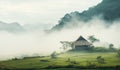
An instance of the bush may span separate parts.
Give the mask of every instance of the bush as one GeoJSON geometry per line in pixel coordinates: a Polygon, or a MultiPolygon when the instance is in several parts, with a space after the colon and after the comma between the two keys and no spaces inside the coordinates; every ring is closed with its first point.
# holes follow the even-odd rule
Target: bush
{"type": "Polygon", "coordinates": [[[117,52],[117,56],[120,57],[120,48],[117,52]]]}
{"type": "Polygon", "coordinates": [[[19,59],[15,57],[16,58],[12,58],[12,60],[19,60],[19,59]]]}
{"type": "Polygon", "coordinates": [[[57,58],[57,54],[58,53],[54,52],[51,54],[51,58],[57,58]]]}
{"type": "Polygon", "coordinates": [[[70,62],[71,61],[69,57],[66,62],[70,62]]]}
{"type": "Polygon", "coordinates": [[[103,64],[105,63],[104,58],[103,58],[100,56],[99,56],[96,58],[98,63],[103,64]]]}
{"type": "Polygon", "coordinates": [[[92,61],[86,61],[88,67],[92,68],[96,67],[96,64],[91,62],[92,61]]]}
{"type": "Polygon", "coordinates": [[[41,62],[49,62],[49,60],[43,60],[45,59],[41,60],[39,61],[41,62]]]}
{"type": "Polygon", "coordinates": [[[109,51],[111,52],[115,52],[116,50],[116,48],[114,48],[114,44],[109,44],[109,51]]]}
{"type": "Polygon", "coordinates": [[[70,62],[73,66],[73,64],[77,64],[79,63],[75,61],[70,61],[70,62]]]}
{"type": "Polygon", "coordinates": [[[98,52],[108,52],[109,50],[107,48],[103,47],[95,47],[93,50],[93,51],[98,52]]]}
{"type": "Polygon", "coordinates": [[[89,49],[87,50],[92,51],[94,50],[94,46],[89,46],[89,49]]]}

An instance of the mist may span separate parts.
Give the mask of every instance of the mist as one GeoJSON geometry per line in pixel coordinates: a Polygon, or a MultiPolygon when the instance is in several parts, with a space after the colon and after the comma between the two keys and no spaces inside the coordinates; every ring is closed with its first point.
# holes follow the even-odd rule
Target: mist
{"type": "Polygon", "coordinates": [[[119,21],[114,21],[113,24],[109,25],[105,25],[110,22],[105,22],[105,21],[95,17],[90,21],[88,22],[77,22],[80,24],[76,27],[68,28],[68,26],[64,27],[64,29],[60,31],[55,31],[51,33],[47,33],[43,31],[35,30],[31,31],[29,30],[25,32],[19,33],[13,33],[5,31],[0,31],[0,60],[5,60],[10,59],[16,57],[20,57],[25,55],[28,56],[37,56],[50,55],[53,51],[61,52],[64,50],[59,47],[62,47],[62,43],[61,45],[60,41],[75,41],[80,35],[86,38],[86,39],[91,35],[95,35],[96,38],[100,39],[100,42],[93,45],[98,46],[105,46],[106,48],[106,45],[112,43],[118,48],[120,47],[120,27],[119,21]]]}
{"type": "Polygon", "coordinates": [[[103,0],[80,0],[82,1],[78,0],[0,0],[0,20],[3,21],[8,22],[6,23],[14,22],[18,22],[22,25],[31,24],[50,24],[55,25],[60,17],[62,17],[67,13],[69,13],[76,10],[77,11],[81,11],[86,10],[90,7],[94,6],[101,2],[103,0]],[[53,16],[54,14],[54,18],[53,16]]]}

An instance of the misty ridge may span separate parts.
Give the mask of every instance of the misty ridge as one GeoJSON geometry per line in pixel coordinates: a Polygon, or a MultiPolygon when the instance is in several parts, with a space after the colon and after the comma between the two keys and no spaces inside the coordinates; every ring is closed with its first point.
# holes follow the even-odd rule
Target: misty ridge
{"type": "MultiPolygon", "coordinates": [[[[56,30],[60,30],[65,26],[71,24],[72,21],[72,25],[76,25],[76,27],[78,23],[76,23],[76,21],[79,22],[79,21],[88,22],[94,17],[98,16],[101,17],[102,20],[109,22],[108,24],[112,24],[113,21],[118,20],[119,20],[120,16],[120,9],[119,11],[120,6],[119,2],[120,2],[119,0],[114,0],[116,1],[110,0],[103,0],[102,2],[95,6],[94,7],[90,7],[89,9],[82,12],[77,12],[79,11],[72,12],[69,14],[70,13],[67,14],[62,18],[61,19],[59,22],[59,24],[58,24],[51,29],[56,30]]],[[[105,24],[107,24],[106,22],[105,24]]]]}
{"type": "Polygon", "coordinates": [[[111,25],[114,21],[119,21],[120,15],[120,9],[119,11],[120,6],[119,2],[120,2],[119,0],[114,1],[112,0],[103,0],[102,2],[95,6],[94,7],[90,7],[89,9],[82,12],[77,11],[69,13],[68,13],[63,17],[59,20],[58,24],[55,25],[55,26],[48,24],[43,24],[45,25],[41,24],[35,24],[37,25],[32,24],[20,25],[20,24],[15,22],[13,23],[8,23],[8,24],[4,22],[0,22],[0,30],[4,30],[12,32],[12,31],[15,32],[23,31],[28,30],[28,31],[33,29],[33,30],[37,29],[41,29],[50,30],[50,28],[52,28],[51,30],[60,30],[66,26],[70,28],[74,26],[75,26],[75,27],[79,25],[79,21],[80,23],[81,21],[86,23],[93,19],[95,17],[97,17],[101,19],[102,20],[106,21],[108,23],[104,23],[107,25],[111,25]]]}
{"type": "Polygon", "coordinates": [[[27,55],[27,56],[47,55],[51,54],[53,51],[57,51],[59,52],[63,51],[63,50],[59,48],[63,45],[59,42],[62,41],[74,41],[81,35],[85,37],[87,40],[87,37],[91,35],[95,35],[96,38],[100,39],[100,41],[99,43],[95,43],[95,46],[103,46],[108,47],[108,44],[113,43],[118,49],[120,46],[120,24],[120,20],[119,22],[120,15],[119,15],[120,13],[118,8],[120,8],[119,1],[119,0],[114,1],[114,2],[111,0],[103,0],[103,2],[102,2],[96,6],[86,11],[84,11],[81,13],[77,12],[73,12],[69,14],[66,14],[59,22],[59,23],[51,28],[52,25],[48,25],[43,28],[46,28],[41,30],[37,24],[38,28],[34,27],[28,27],[24,25],[19,25],[19,23],[15,23],[7,24],[9,23],[0,22],[0,47],[0,59],[3,60],[4,60],[16,57],[23,57],[27,55]],[[111,9],[111,6],[113,8],[115,9],[111,9]],[[118,5],[117,7],[114,5],[118,5]],[[108,5],[109,3],[110,5],[108,5]],[[117,8],[114,8],[115,7],[117,8]],[[116,15],[113,15],[114,14],[116,15]]]}
{"type": "Polygon", "coordinates": [[[49,29],[53,26],[50,24],[37,24],[33,25],[35,24],[30,24],[22,25],[16,22],[10,23],[8,23],[0,21],[0,31],[6,31],[12,33],[20,33],[30,31],[38,30],[42,31],[41,30],[49,29]]]}

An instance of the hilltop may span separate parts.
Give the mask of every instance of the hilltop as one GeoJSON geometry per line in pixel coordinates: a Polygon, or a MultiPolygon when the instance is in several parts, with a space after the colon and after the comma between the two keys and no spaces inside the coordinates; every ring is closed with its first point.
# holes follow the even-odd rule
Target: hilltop
{"type": "Polygon", "coordinates": [[[82,12],[74,11],[76,12],[67,13],[64,17],[60,19],[59,23],[52,28],[52,30],[60,30],[66,26],[68,26],[70,28],[74,26],[76,26],[80,23],[77,23],[80,21],[87,22],[92,19],[92,18],[96,16],[96,17],[101,16],[102,19],[106,21],[111,22],[108,24],[112,24],[111,23],[112,22],[119,19],[120,17],[120,3],[119,5],[120,1],[120,0],[104,0],[96,6],[92,7],[89,8],[89,9],[82,12]]]}

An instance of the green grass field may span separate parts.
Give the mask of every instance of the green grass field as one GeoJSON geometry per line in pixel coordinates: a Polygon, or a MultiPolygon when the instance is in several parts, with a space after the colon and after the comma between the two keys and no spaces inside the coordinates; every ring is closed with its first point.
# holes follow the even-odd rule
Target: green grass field
{"type": "Polygon", "coordinates": [[[120,58],[117,57],[115,52],[109,52],[99,53],[95,53],[79,52],[66,52],[68,53],[63,53],[58,55],[57,58],[52,59],[50,56],[44,57],[28,58],[24,59],[12,60],[5,61],[1,61],[0,64],[1,69],[7,68],[13,70],[28,70],[26,69],[31,70],[38,70],[36,69],[41,70],[41,69],[44,70],[66,70],[66,68],[68,69],[69,67],[69,70],[79,70],[79,68],[89,68],[87,69],[94,67],[92,68],[102,67],[100,68],[104,67],[103,68],[107,67],[105,68],[110,67],[108,68],[113,67],[115,67],[119,65],[120,65],[120,58]],[[97,59],[95,59],[99,56],[103,56],[101,57],[104,58],[105,63],[101,64],[103,63],[98,63],[97,59]]]}

